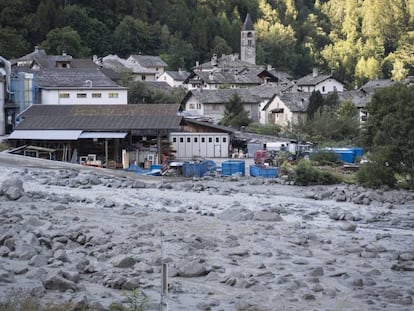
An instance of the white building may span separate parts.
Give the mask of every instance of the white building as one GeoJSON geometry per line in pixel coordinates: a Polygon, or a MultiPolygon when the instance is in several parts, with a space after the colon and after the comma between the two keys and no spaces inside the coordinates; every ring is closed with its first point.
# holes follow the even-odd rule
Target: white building
{"type": "Polygon", "coordinates": [[[143,68],[147,74],[146,74],[145,78],[140,80],[156,81],[159,77],[165,70],[168,65],[158,56],[142,55],[131,55],[126,61],[143,68]]]}
{"type": "Polygon", "coordinates": [[[186,71],[180,70],[176,71],[166,71],[161,74],[158,78],[157,81],[167,83],[169,86],[174,87],[178,87],[182,86],[184,81],[190,76],[190,73],[186,71]]]}
{"type": "Polygon", "coordinates": [[[35,81],[40,93],[39,103],[42,104],[107,104],[128,104],[127,88],[119,86],[97,69],[87,69],[51,69],[41,70],[33,72],[35,81]]]}
{"type": "Polygon", "coordinates": [[[287,93],[282,93],[274,95],[262,109],[261,114],[261,118],[260,123],[267,125],[278,125],[284,128],[288,128],[299,121],[299,118],[305,115],[309,104],[309,98],[311,94],[303,92],[291,92],[287,93]]]}
{"type": "Polygon", "coordinates": [[[177,158],[207,157],[210,158],[229,158],[230,135],[226,133],[206,133],[208,132],[200,133],[178,132],[172,132],[170,135],[170,139],[177,158]]]}
{"type": "Polygon", "coordinates": [[[318,91],[322,94],[326,94],[332,92],[344,92],[344,85],[340,82],[333,78],[332,75],[320,74],[315,67],[312,73],[297,80],[293,88],[297,88],[297,91],[306,92],[310,93],[314,91],[318,91]]]}

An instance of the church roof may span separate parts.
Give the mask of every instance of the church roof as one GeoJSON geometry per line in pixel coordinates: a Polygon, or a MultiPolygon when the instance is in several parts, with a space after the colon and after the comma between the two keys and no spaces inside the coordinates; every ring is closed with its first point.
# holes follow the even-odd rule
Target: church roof
{"type": "Polygon", "coordinates": [[[243,31],[254,31],[254,27],[250,17],[249,12],[246,16],[246,18],[243,25],[242,30],[243,31]]]}

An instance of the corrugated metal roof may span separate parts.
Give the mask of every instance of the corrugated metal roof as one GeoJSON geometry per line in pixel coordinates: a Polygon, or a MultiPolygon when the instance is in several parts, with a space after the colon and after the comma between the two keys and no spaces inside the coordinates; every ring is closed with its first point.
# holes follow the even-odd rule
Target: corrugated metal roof
{"type": "Polygon", "coordinates": [[[78,137],[81,139],[101,138],[109,138],[107,139],[117,138],[121,139],[126,137],[127,133],[125,132],[84,132],[78,137]]]}
{"type": "Polygon", "coordinates": [[[51,130],[74,130],[97,131],[126,131],[130,130],[161,129],[174,129],[178,128],[182,117],[176,115],[180,105],[172,104],[140,104],[136,105],[33,105],[22,114],[23,121],[18,124],[16,129],[27,130],[31,129],[36,130],[46,129],[51,130]]]}
{"type": "Polygon", "coordinates": [[[42,140],[77,140],[83,131],[79,130],[15,130],[9,135],[8,139],[21,139],[42,140]]]}
{"type": "Polygon", "coordinates": [[[86,86],[86,80],[92,81],[92,87],[119,87],[116,83],[110,79],[103,73],[97,69],[89,68],[77,68],[75,69],[47,69],[32,71],[35,75],[36,81],[39,87],[82,87],[86,86]]]}

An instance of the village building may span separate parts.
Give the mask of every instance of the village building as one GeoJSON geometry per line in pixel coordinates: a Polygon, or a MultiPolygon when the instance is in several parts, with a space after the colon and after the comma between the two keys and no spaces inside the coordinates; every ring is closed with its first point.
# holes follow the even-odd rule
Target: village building
{"type": "Polygon", "coordinates": [[[225,105],[232,97],[236,95],[242,100],[244,109],[248,112],[249,117],[255,122],[259,122],[259,107],[261,100],[260,96],[254,94],[246,88],[242,89],[227,89],[207,90],[207,91],[196,89],[188,92],[182,101],[181,104],[185,111],[193,111],[199,115],[212,120],[213,123],[218,123],[223,118],[225,110],[225,105]]]}
{"type": "Polygon", "coordinates": [[[153,80],[157,80],[159,77],[165,70],[168,65],[158,56],[144,55],[138,54],[140,55],[131,55],[127,60],[127,61],[145,68],[150,71],[154,74],[154,79],[151,78],[151,82],[153,80]]]}
{"type": "Polygon", "coordinates": [[[332,92],[344,92],[344,85],[340,82],[333,78],[332,74],[323,74],[319,73],[317,68],[314,68],[312,73],[301,78],[296,81],[292,87],[294,92],[296,88],[297,91],[312,93],[314,91],[318,91],[322,94],[326,94],[332,92]]]}
{"type": "Polygon", "coordinates": [[[240,57],[241,60],[254,65],[256,64],[256,37],[254,27],[249,14],[247,14],[243,25],[241,31],[240,57]]]}
{"type": "Polygon", "coordinates": [[[164,72],[167,65],[161,58],[157,56],[141,55],[132,55],[125,59],[118,56],[111,54],[101,58],[94,57],[94,62],[99,66],[106,69],[110,69],[120,74],[126,74],[130,75],[132,80],[145,82],[150,81],[157,81],[160,75],[164,72]]]}
{"type": "Polygon", "coordinates": [[[94,158],[92,165],[117,168],[134,163],[142,166],[161,163],[161,157],[164,152],[162,142],[169,139],[169,132],[178,130],[182,117],[176,115],[180,106],[173,104],[140,104],[136,105],[33,105],[21,114],[21,121],[7,139],[15,148],[15,152],[47,151],[53,154],[53,159],[81,164],[89,158],[94,158]]]}
{"type": "Polygon", "coordinates": [[[166,71],[161,74],[156,81],[160,82],[164,82],[168,84],[169,86],[174,87],[179,87],[183,86],[183,82],[190,76],[190,73],[184,70],[180,70],[176,71],[166,71]]]}
{"type": "Polygon", "coordinates": [[[186,159],[198,157],[203,158],[227,158],[230,156],[235,137],[235,130],[231,128],[210,123],[184,118],[180,125],[179,131],[170,132],[170,139],[172,146],[175,151],[176,157],[182,159],[186,159]]]}
{"type": "Polygon", "coordinates": [[[184,81],[184,85],[186,85],[188,90],[198,89],[213,90],[228,88],[239,88],[250,87],[260,85],[264,82],[258,75],[263,71],[261,70],[244,68],[241,70],[235,69],[232,71],[213,71],[209,72],[201,71],[196,71],[192,72],[188,78],[184,81]]]}
{"type": "Polygon", "coordinates": [[[294,124],[297,124],[300,119],[306,112],[309,104],[309,100],[311,93],[305,92],[283,92],[274,95],[261,110],[264,112],[262,115],[262,123],[266,125],[278,125],[284,128],[288,128],[294,124]]]}

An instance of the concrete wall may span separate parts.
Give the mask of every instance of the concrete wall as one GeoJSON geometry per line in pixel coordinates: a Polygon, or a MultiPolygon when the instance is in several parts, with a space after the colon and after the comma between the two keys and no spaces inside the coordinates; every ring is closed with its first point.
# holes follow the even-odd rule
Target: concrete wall
{"type": "Polygon", "coordinates": [[[127,90],[124,89],[120,90],[114,89],[110,90],[90,89],[82,89],[60,90],[55,90],[41,89],[41,104],[85,104],[127,104],[127,90]]]}

